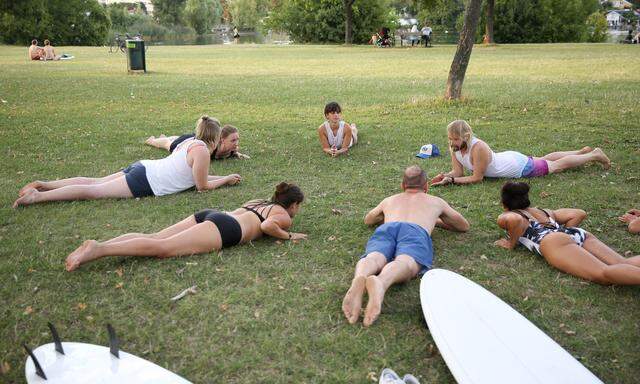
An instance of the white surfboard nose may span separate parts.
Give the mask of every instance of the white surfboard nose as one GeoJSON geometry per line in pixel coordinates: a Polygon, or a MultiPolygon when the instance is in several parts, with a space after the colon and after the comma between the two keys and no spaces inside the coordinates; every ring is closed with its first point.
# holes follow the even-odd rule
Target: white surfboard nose
{"type": "Polygon", "coordinates": [[[603,383],[599,379],[575,359],[564,349],[527,319],[493,294],[474,282],[453,272],[441,269],[434,269],[427,272],[421,280],[420,293],[422,309],[430,331],[448,367],[459,384],[479,383],[494,384],[500,383],[543,384],[603,383]]]}

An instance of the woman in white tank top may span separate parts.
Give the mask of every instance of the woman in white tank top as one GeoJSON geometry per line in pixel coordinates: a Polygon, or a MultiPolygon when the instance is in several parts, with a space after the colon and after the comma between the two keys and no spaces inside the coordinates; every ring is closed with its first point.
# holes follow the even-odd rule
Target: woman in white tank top
{"type": "Polygon", "coordinates": [[[357,129],[354,123],[350,125],[343,121],[341,115],[341,108],[339,104],[335,102],[330,102],[325,107],[324,113],[326,120],[318,129],[319,138],[323,151],[332,157],[335,157],[347,152],[353,145],[357,143],[357,129]]]}
{"type": "Polygon", "coordinates": [[[116,173],[100,178],[76,177],[52,181],[35,181],[28,184],[19,191],[19,198],[14,202],[13,207],[49,201],[85,200],[107,198],[122,198],[141,197],[153,195],[158,196],[179,192],[195,186],[198,191],[212,190],[226,184],[231,185],[237,184],[241,179],[239,175],[216,176],[208,175],[211,153],[220,139],[220,126],[206,115],[198,120],[196,131],[196,139],[191,139],[182,143],[170,156],[159,160],[145,160],[139,161],[116,173]]]}
{"type": "Polygon", "coordinates": [[[573,151],[554,152],[541,157],[527,156],[515,151],[507,151],[494,153],[486,143],[474,136],[470,126],[463,120],[456,120],[447,126],[449,144],[452,155],[452,170],[447,173],[440,173],[430,181],[430,185],[463,184],[476,183],[482,181],[484,177],[504,178],[536,177],[577,167],[589,162],[595,161],[599,162],[607,169],[610,165],[610,161],[601,149],[588,147],[573,151]],[[473,173],[468,176],[464,176],[465,169],[473,173]]]}

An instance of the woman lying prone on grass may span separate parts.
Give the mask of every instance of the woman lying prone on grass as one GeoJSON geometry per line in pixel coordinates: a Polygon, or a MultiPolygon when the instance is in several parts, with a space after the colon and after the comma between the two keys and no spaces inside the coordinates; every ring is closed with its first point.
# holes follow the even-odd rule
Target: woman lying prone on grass
{"type": "Polygon", "coordinates": [[[123,170],[102,178],[77,177],[52,181],[35,181],[28,184],[19,191],[19,198],[14,202],[13,207],[49,201],[98,199],[105,198],[124,198],[168,195],[189,189],[195,186],[198,191],[211,190],[226,184],[233,185],[241,181],[240,175],[216,176],[208,174],[211,154],[220,141],[221,131],[218,121],[203,115],[198,121],[196,128],[196,136],[181,143],[172,154],[163,159],[138,161],[123,170]]]}
{"type": "Polygon", "coordinates": [[[107,256],[125,255],[134,256],[152,256],[163,258],[206,253],[239,244],[245,243],[260,237],[264,234],[281,239],[297,240],[306,238],[306,234],[287,232],[305,197],[297,185],[282,182],[278,185],[271,200],[253,200],[231,212],[221,212],[210,209],[200,211],[171,226],[153,234],[129,233],[104,242],[88,240],[66,258],[66,269],[71,272],[83,264],[107,256]]]}
{"type": "Polygon", "coordinates": [[[507,249],[512,249],[519,243],[544,257],[548,263],[562,271],[581,278],[603,284],[640,285],[640,256],[625,258],[600,241],[595,235],[575,226],[584,220],[586,214],[583,210],[565,208],[552,211],[531,207],[528,195],[529,185],[521,182],[507,182],[502,189],[502,203],[506,212],[499,216],[498,225],[507,231],[507,238],[498,240],[495,244],[507,249]]]}
{"type": "MultiPolygon", "coordinates": [[[[249,156],[238,152],[239,148],[239,133],[236,127],[227,124],[222,128],[220,141],[218,145],[211,154],[211,160],[231,158],[249,159],[249,156]]],[[[179,136],[170,136],[160,135],[159,137],[151,136],[145,141],[145,144],[161,149],[164,149],[172,153],[179,144],[188,139],[192,138],[196,135],[193,133],[179,136]]],[[[212,118],[213,120],[218,121],[217,119],[212,118]]]]}

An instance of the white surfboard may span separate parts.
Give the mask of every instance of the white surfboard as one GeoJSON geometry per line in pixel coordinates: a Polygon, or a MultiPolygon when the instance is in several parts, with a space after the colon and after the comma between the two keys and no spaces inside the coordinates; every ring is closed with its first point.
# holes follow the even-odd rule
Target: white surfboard
{"type": "Polygon", "coordinates": [[[459,384],[546,384],[603,383],[599,379],[548,336],[510,306],[479,285],[455,273],[440,269],[433,269],[426,273],[422,279],[420,287],[421,305],[431,334],[441,354],[454,377],[459,384]]]}
{"type": "Polygon", "coordinates": [[[101,384],[111,383],[115,384],[142,383],[167,383],[190,384],[190,382],[172,372],[146,360],[119,350],[119,358],[112,355],[109,348],[97,345],[73,342],[62,342],[64,354],[56,352],[54,342],[37,347],[33,352],[48,380],[37,375],[35,365],[30,356],[26,359],[25,372],[27,383],[32,384],[84,383],[101,384]]]}

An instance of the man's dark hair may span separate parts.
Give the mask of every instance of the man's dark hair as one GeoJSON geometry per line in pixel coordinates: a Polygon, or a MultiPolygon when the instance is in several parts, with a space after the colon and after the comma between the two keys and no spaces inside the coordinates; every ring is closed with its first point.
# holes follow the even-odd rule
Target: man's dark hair
{"type": "Polygon", "coordinates": [[[37,45],[37,40],[35,39],[33,39],[31,43],[33,45],[37,45]]]}
{"type": "Polygon", "coordinates": [[[341,113],[341,109],[340,105],[336,102],[331,102],[327,103],[324,109],[324,114],[325,116],[332,112],[341,113]]]}
{"type": "Polygon", "coordinates": [[[404,188],[407,189],[409,188],[420,189],[424,187],[427,181],[427,176],[425,171],[420,167],[416,165],[408,167],[404,172],[403,179],[404,188]]]}

